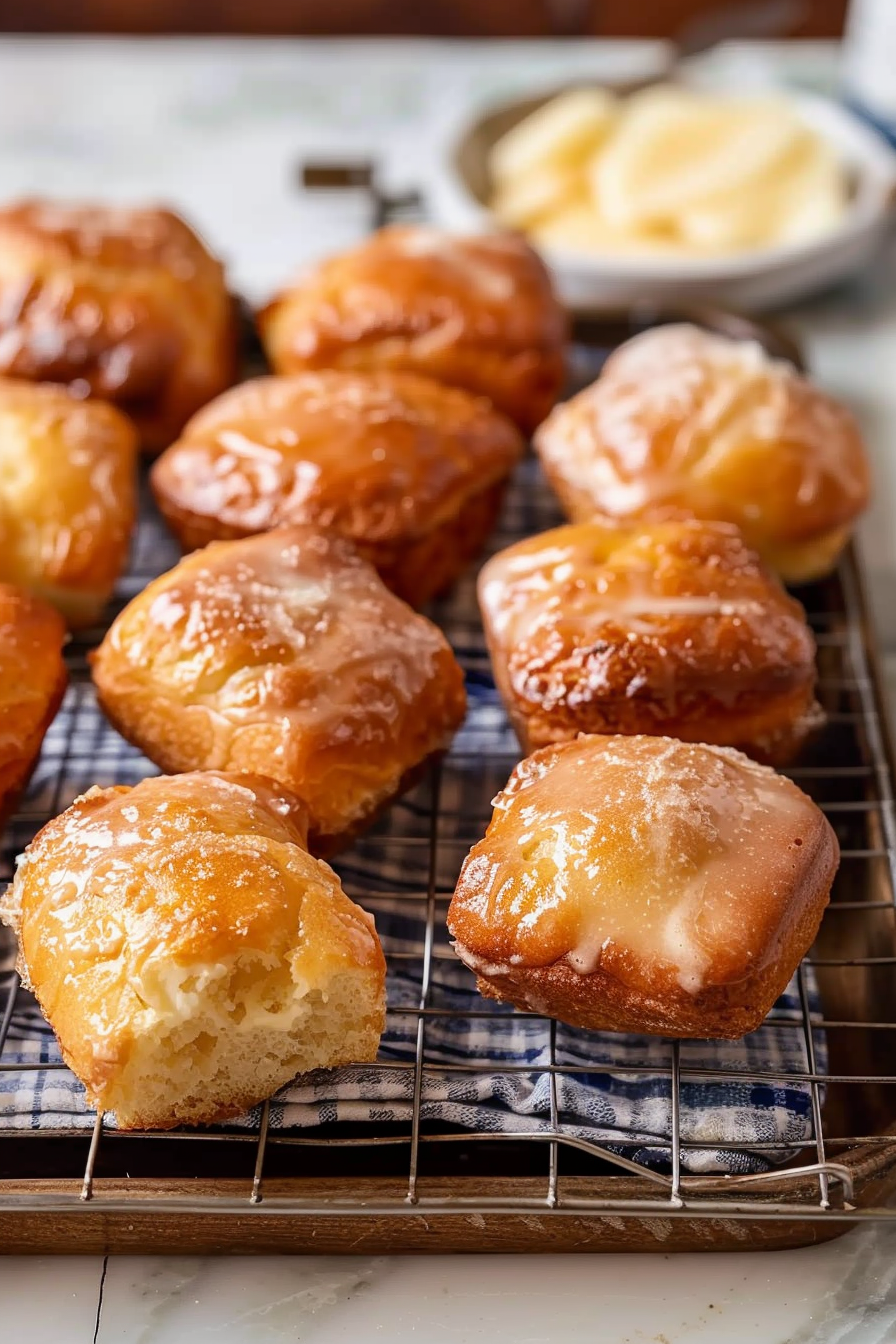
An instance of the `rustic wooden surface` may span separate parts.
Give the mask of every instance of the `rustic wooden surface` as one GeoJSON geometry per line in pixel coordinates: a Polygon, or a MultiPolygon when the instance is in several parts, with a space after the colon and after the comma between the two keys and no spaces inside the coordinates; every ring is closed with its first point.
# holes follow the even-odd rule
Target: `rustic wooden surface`
{"type": "MultiPolygon", "coordinates": [[[[357,1180],[339,1179],[317,1180],[274,1179],[264,1182],[262,1203],[251,1207],[249,1180],[96,1180],[91,1201],[29,1209],[15,1204],[34,1196],[78,1198],[80,1186],[72,1181],[7,1181],[0,1183],[0,1250],[7,1252],[80,1254],[93,1253],[281,1253],[348,1254],[478,1252],[652,1252],[774,1250],[818,1244],[841,1235],[855,1224],[845,1221],[751,1221],[670,1217],[658,1212],[635,1218],[579,1212],[558,1214],[536,1205],[517,1214],[459,1209],[457,1213],[409,1212],[402,1205],[407,1183],[391,1178],[357,1180]],[[277,1199],[309,1199],[317,1205],[361,1197],[373,1207],[386,1201],[399,1203],[396,1212],[322,1214],[314,1211],[274,1212],[277,1199]],[[158,1207],[166,1199],[197,1201],[221,1199],[245,1201],[244,1211],[158,1207]],[[128,1201],[126,1209],[108,1207],[115,1199],[128,1201]]],[[[896,1189],[896,1142],[873,1150],[859,1150],[842,1158],[855,1177],[858,1205],[878,1204],[896,1189]]],[[[544,1198],[543,1180],[476,1180],[472,1193],[481,1200],[544,1198]]],[[[620,1191],[613,1178],[565,1178],[560,1195],[610,1199],[620,1191]]],[[[429,1199],[451,1199],[464,1190],[461,1180],[425,1180],[420,1194],[429,1199]]],[[[812,1205],[817,1199],[817,1179],[808,1176],[788,1189],[787,1199],[812,1205]]],[[[656,1198],[656,1187],[645,1181],[626,1181],[626,1195],[656,1198]]],[[[722,1178],[705,1189],[705,1197],[732,1195],[722,1178]]],[[[752,1197],[760,1202],[781,1197],[781,1187],[752,1197]]]]}

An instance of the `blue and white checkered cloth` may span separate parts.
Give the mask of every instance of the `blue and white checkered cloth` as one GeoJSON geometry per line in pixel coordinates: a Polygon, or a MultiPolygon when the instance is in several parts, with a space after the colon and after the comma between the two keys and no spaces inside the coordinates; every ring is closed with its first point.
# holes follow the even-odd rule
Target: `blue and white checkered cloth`
{"type": "MultiPolygon", "coordinates": [[[[426,1019],[421,1117],[424,1122],[487,1133],[551,1132],[550,1022],[483,1003],[461,963],[439,958],[434,965],[428,1001],[446,1012],[426,1019]],[[488,1008],[486,1016],[463,1016],[488,1008]]],[[[680,1100],[683,1169],[693,1172],[757,1172],[769,1167],[767,1145],[776,1145],[778,1161],[789,1146],[812,1137],[811,1100],[807,1083],[740,1077],[743,1073],[805,1072],[806,1063],[799,998],[794,985],[780,1001],[770,1022],[740,1042],[682,1041],[680,1100]],[[737,1080],[691,1077],[690,1070],[737,1070],[737,1080]]],[[[561,1134],[604,1147],[654,1168],[668,1168],[671,1125],[670,1043],[658,1039],[579,1031],[557,1023],[554,1050],[558,1115],[561,1134]],[[564,1067],[588,1071],[563,1073],[564,1067]]],[[[420,1003],[421,977],[392,959],[388,987],[391,1012],[377,1065],[316,1072],[284,1089],[272,1103],[270,1121],[274,1129],[307,1129],[335,1122],[369,1122],[372,1134],[391,1124],[409,1125],[412,1113],[417,1016],[398,1011],[420,1003]]],[[[71,1130],[91,1127],[95,1117],[86,1105],[82,1086],[67,1069],[37,1067],[0,1073],[0,1128],[71,1130]]],[[[55,1038],[28,995],[20,994],[3,1060],[4,1064],[53,1065],[61,1061],[55,1038]]],[[[376,919],[389,953],[422,951],[423,924],[379,902],[376,919]]],[[[257,1112],[235,1123],[240,1127],[258,1125],[257,1112]]]]}

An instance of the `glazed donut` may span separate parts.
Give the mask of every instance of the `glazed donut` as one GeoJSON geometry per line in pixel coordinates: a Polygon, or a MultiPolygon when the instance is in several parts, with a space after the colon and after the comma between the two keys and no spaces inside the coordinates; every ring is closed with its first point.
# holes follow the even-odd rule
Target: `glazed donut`
{"type": "Polygon", "coordinates": [[[788,583],[808,582],[825,574],[833,567],[869,497],[869,469],[860,433],[851,413],[784,361],[770,358],[757,342],[733,340],[684,323],[653,328],[631,339],[612,354],[596,382],[554,412],[540,428],[534,442],[547,475],[569,516],[578,522],[598,516],[632,525],[677,515],[727,521],[739,526],[748,544],[788,583]]]}
{"type": "Polygon", "coordinates": [[[146,451],[155,452],[170,444],[193,411],[232,382],[236,371],[236,323],[222,268],[185,221],[167,209],[75,204],[32,199],[0,209],[0,373],[31,380],[68,384],[79,396],[97,396],[118,404],[135,421],[146,451]]]}
{"type": "Polygon", "coordinates": [[[105,402],[80,400],[63,387],[0,378],[0,578],[25,587],[58,608],[72,628],[88,627],[99,619],[125,562],[136,511],[136,435],[126,416],[105,402]]]}
{"type": "Polygon", "coordinates": [[[734,750],[645,736],[587,736],[540,750],[517,766],[496,802],[490,828],[466,858],[449,910],[448,923],[460,959],[475,972],[482,994],[580,1027],[678,1037],[737,1038],[759,1027],[816,936],[839,860],[837,838],[822,812],[795,784],[734,750]]]}
{"type": "Polygon", "coordinates": [[[159,507],[184,549],[299,522],[331,528],[351,538],[392,590],[415,607],[452,585],[469,560],[480,550],[494,524],[509,473],[523,452],[523,441],[512,423],[493,409],[487,400],[419,376],[387,369],[370,373],[331,370],[251,380],[230,390],[195,415],[178,441],[153,465],[152,484],[159,507]]]}
{"type": "Polygon", "coordinates": [[[59,614],[51,607],[11,584],[0,583],[0,824],[14,810],[39,754],[45,734],[61,703],[67,683],[67,675],[62,653],[66,628],[59,614]]]}
{"type": "Polygon", "coordinates": [[[389,368],[413,371],[485,396],[529,434],[558,399],[564,380],[567,325],[543,263],[522,238],[509,232],[457,237],[425,225],[386,227],[355,248],[327,260],[288,286],[259,315],[260,333],[273,369],[280,374],[325,367],[365,370],[389,368]]]}
{"type": "Polygon", "coordinates": [[[347,898],[334,871],[307,853],[303,804],[268,780],[248,775],[202,774],[147,778],[134,787],[92,788],[41,830],[28,848],[0,910],[19,938],[21,970],[59,1040],[65,1061],[85,1085],[89,1105],[115,1113],[119,1129],[160,1128],[217,1121],[246,1110],[307,1070],[375,1059],[385,1016],[385,963],[372,918],[347,898]]]}
{"type": "Polygon", "coordinates": [[[759,760],[778,765],[788,763],[824,717],[815,699],[815,643],[801,607],[762,566],[731,524],[690,520],[651,524],[634,531],[592,523],[571,524],[522,541],[493,557],[480,572],[478,593],[496,681],[525,752],[585,733],[651,734],[737,747],[759,760]]]}
{"type": "Polygon", "coordinates": [[[429,758],[445,749],[465,714],[464,676],[440,630],[390,593],[346,539],[308,527],[292,527],[237,541],[214,543],[188,557],[141,592],[116,619],[91,661],[99,700],[113,724],[165,772],[223,769],[267,774],[302,798],[309,808],[312,852],[326,854],[346,843],[417,777],[429,758]]]}

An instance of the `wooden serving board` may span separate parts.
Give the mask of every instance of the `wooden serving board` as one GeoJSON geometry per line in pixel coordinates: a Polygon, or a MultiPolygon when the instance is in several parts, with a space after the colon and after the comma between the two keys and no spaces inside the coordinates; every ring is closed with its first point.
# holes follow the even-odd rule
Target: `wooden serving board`
{"type": "MultiPolygon", "coordinates": [[[[5,1182],[0,1203],[0,1246],[8,1253],[62,1254],[109,1253],[314,1254],[644,1252],[778,1250],[817,1244],[836,1238],[856,1225],[848,1219],[784,1217],[765,1218],[693,1217],[656,1209],[642,1216],[549,1209],[542,1203],[543,1181],[494,1180],[476,1183],[476,1199],[513,1202],[531,1198],[532,1207],[521,1212],[459,1207],[451,1211],[404,1207],[402,1183],[370,1178],[359,1187],[357,1181],[269,1181],[262,1204],[250,1205],[250,1183],[224,1180],[97,1182],[92,1200],[81,1204],[77,1182],[5,1182]],[[15,1207],[20,1198],[26,1206],[38,1194],[42,1207],[15,1207]],[[293,1207],[298,1200],[310,1202],[308,1212],[293,1207]]],[[[896,1185],[896,1144],[892,1145],[881,1173],[862,1182],[862,1197],[875,1201],[896,1185]]],[[[577,1184],[577,1199],[618,1199],[618,1179],[577,1184]]],[[[461,1180],[427,1182],[427,1199],[449,1202],[463,1197],[461,1180]]],[[[647,1182],[626,1182],[630,1198],[655,1199],[655,1191],[647,1182]]],[[[817,1198],[817,1183],[807,1176],[802,1196],[808,1208],[817,1198]]],[[[797,1204],[800,1192],[789,1192],[797,1204]]]]}

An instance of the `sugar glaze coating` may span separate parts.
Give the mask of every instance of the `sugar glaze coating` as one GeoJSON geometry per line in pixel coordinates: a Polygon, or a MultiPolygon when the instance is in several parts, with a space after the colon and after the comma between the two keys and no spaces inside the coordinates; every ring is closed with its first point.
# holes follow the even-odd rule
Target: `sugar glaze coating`
{"type": "Polygon", "coordinates": [[[830,570],[869,496],[869,469],[859,430],[849,411],[782,360],[772,360],[756,342],[732,340],[683,323],[654,328],[631,339],[612,354],[596,382],[554,412],[536,434],[536,446],[546,471],[572,519],[585,520],[596,515],[631,522],[686,515],[738,524],[749,544],[788,582],[804,582],[830,570]]]}
{"type": "Polygon", "coordinates": [[[814,937],[838,862],[837,840],[822,813],[791,781],[731,750],[659,738],[591,736],[541,750],[518,765],[498,798],[490,828],[465,861],[447,918],[460,957],[478,972],[483,991],[579,1025],[696,1036],[739,1035],[758,1026],[814,937]]]}
{"type": "Polygon", "coordinates": [[[79,396],[98,396],[122,406],[137,423],[144,447],[154,452],[171,442],[191,412],[234,380],[237,329],[221,266],[183,219],[165,208],[138,208],[30,199],[0,209],[0,372],[17,377],[68,384],[79,396]]]}
{"type": "Polygon", "coordinates": [[[82,400],[55,385],[0,378],[0,577],[25,587],[58,608],[72,627],[85,627],[97,620],[125,563],[136,514],[136,432],[127,417],[109,403],[82,400]]]}
{"type": "Polygon", "coordinates": [[[485,399],[417,375],[385,369],[366,373],[334,369],[254,379],[230,390],[193,416],[180,439],[153,465],[152,485],[162,512],[185,548],[301,522],[331,528],[351,538],[394,590],[418,606],[456,574],[485,538],[479,531],[460,546],[454,533],[472,501],[502,485],[524,449],[517,429],[485,399]],[[447,552],[444,565],[432,563],[436,552],[447,552]]]}
{"type": "Polygon", "coordinates": [[[113,624],[92,662],[101,704],[122,732],[165,770],[242,769],[268,774],[301,796],[309,807],[314,844],[326,849],[365,822],[400,789],[406,776],[447,744],[466,711],[462,672],[440,630],[391,594],[345,539],[309,527],[285,528],[240,541],[216,543],[188,557],[135,598],[113,624]]]}
{"type": "Polygon", "coordinates": [[[260,330],[271,362],[278,373],[325,367],[362,369],[391,368],[414,371],[488,397],[525,432],[531,432],[555,403],[564,377],[565,316],[552,291],[549,274],[535,252],[518,235],[507,233],[455,236],[429,226],[411,225],[383,228],[359,246],[329,259],[285,288],[259,315],[260,330]]]}
{"type": "Polygon", "coordinates": [[[4,821],[14,808],[38,755],[45,734],[62,700],[67,682],[67,675],[62,652],[65,636],[65,626],[58,612],[32,595],[10,584],[0,583],[0,822],[4,821]]]}
{"type": "Polygon", "coordinates": [[[41,830],[20,862],[14,883],[0,903],[0,916],[18,932],[21,970],[58,1035],[65,1059],[86,1085],[90,1103],[116,1112],[120,1127],[166,1127],[179,1122],[208,1122],[250,1106],[302,1069],[374,1057],[383,1023],[385,965],[371,916],[347,899],[333,870],[306,852],[306,811],[299,800],[261,776],[206,773],[147,778],[134,787],[92,788],[41,830]],[[341,1021],[329,1021],[328,995],[335,1000],[342,986],[354,991],[354,1010],[340,1004],[341,1021]]]}
{"type": "Polygon", "coordinates": [[[568,525],[522,541],[491,558],[479,575],[479,599],[497,681],[525,750],[572,738],[580,732],[644,732],[737,747],[768,763],[787,763],[823,718],[815,699],[815,643],[800,605],[789,597],[730,524],[687,520],[616,529],[597,522],[568,525]]]}

